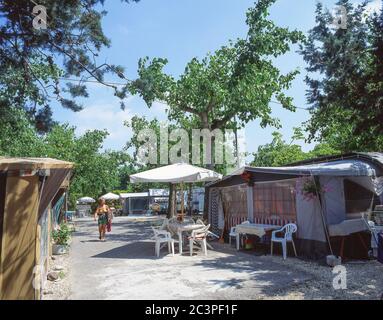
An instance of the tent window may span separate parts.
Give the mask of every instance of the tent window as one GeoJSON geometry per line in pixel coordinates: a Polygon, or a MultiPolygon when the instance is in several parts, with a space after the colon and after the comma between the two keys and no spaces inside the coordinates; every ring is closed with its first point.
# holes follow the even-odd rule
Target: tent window
{"type": "Polygon", "coordinates": [[[371,191],[356,183],[345,178],[344,183],[344,187],[346,207],[346,213],[358,213],[367,211],[370,208],[371,202],[374,196],[374,202],[377,201],[374,195],[371,191]]]}
{"type": "Polygon", "coordinates": [[[285,223],[291,221],[296,221],[296,204],[295,181],[277,182],[255,184],[253,192],[254,192],[254,221],[262,223],[285,223]]]}
{"type": "Polygon", "coordinates": [[[247,214],[247,187],[246,183],[241,185],[238,185],[230,187],[226,187],[222,189],[223,208],[226,210],[226,215],[227,222],[226,226],[228,229],[248,219],[247,214]]]}

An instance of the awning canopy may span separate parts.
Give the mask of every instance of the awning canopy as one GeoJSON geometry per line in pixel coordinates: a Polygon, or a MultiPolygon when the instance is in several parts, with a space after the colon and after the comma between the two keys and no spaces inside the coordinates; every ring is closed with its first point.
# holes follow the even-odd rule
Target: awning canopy
{"type": "Polygon", "coordinates": [[[364,177],[364,184],[368,185],[368,189],[375,192],[378,196],[383,193],[383,179],[380,175],[382,171],[378,165],[366,161],[355,159],[347,159],[343,160],[339,160],[326,162],[278,167],[254,167],[246,166],[239,169],[224,177],[222,182],[214,183],[214,182],[208,185],[209,187],[228,182],[240,179],[243,173],[248,172],[252,174],[255,182],[268,181],[291,178],[302,176],[323,176],[346,177],[352,180],[353,177],[359,181],[364,177]]]}
{"type": "Polygon", "coordinates": [[[142,182],[146,183],[150,182],[157,183],[155,182],[172,183],[182,183],[205,182],[214,181],[222,179],[222,175],[214,171],[184,163],[178,163],[166,166],[165,166],[150,170],[135,174],[130,176],[130,182],[134,183],[138,183],[142,182]]]}
{"type": "Polygon", "coordinates": [[[296,166],[282,167],[242,167],[229,175],[240,175],[246,171],[248,172],[277,174],[298,175],[298,176],[305,175],[328,176],[376,176],[376,167],[369,163],[358,160],[341,160],[337,161],[313,164],[296,166]]]}

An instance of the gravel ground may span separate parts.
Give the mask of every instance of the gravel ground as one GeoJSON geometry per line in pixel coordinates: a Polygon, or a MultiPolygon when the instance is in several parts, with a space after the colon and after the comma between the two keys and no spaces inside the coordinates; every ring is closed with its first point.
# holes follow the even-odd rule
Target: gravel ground
{"type": "Polygon", "coordinates": [[[70,254],[64,254],[66,255],[53,256],[51,263],[49,272],[53,271],[59,273],[59,279],[55,282],[47,280],[46,285],[43,291],[43,300],[67,300],[71,293],[71,287],[69,274],[70,272],[70,254]],[[61,269],[56,271],[56,268],[61,269]]]}
{"type": "Polygon", "coordinates": [[[306,261],[290,257],[285,261],[279,256],[256,256],[248,253],[238,252],[227,244],[223,245],[214,242],[217,252],[211,251],[208,257],[194,257],[190,265],[186,256],[165,257],[153,260],[152,245],[138,242],[147,230],[146,219],[133,219],[119,218],[107,243],[99,243],[96,239],[94,226],[88,221],[80,221],[81,229],[75,236],[75,243],[70,254],[55,257],[51,264],[51,270],[58,266],[64,267],[57,282],[47,281],[43,300],[84,299],[136,299],[141,297],[152,298],[148,293],[154,291],[160,294],[164,285],[171,291],[173,287],[174,295],[167,298],[193,299],[194,297],[176,295],[180,286],[190,287],[185,292],[190,292],[197,273],[201,285],[206,282],[206,299],[253,299],[276,300],[306,300],[335,299],[358,300],[380,300],[383,293],[383,265],[374,260],[368,261],[353,261],[343,264],[347,272],[347,289],[334,290],[333,283],[335,275],[332,268],[314,261],[306,261]],[[94,279],[82,271],[95,266],[111,273],[106,277],[107,283],[94,279]],[[169,271],[169,267],[176,277],[166,278],[169,271]],[[214,279],[222,277],[221,282],[211,283],[214,279]],[[159,273],[152,279],[146,279],[152,274],[159,273]],[[159,282],[164,276],[167,284],[159,282]],[[112,293],[106,294],[109,289],[112,293]],[[71,283],[75,284],[72,288],[71,283]]]}
{"type": "Polygon", "coordinates": [[[348,288],[335,290],[333,286],[333,280],[336,275],[332,273],[332,268],[325,265],[321,265],[316,262],[298,260],[300,259],[290,258],[284,261],[279,257],[264,256],[259,259],[264,259],[271,260],[277,264],[288,266],[299,272],[304,272],[312,275],[312,279],[303,283],[300,283],[295,286],[285,288],[277,292],[271,296],[260,296],[259,299],[295,300],[310,299],[308,300],[329,299],[356,300],[378,300],[382,298],[383,290],[383,265],[375,260],[367,261],[353,261],[343,264],[347,272],[346,283],[348,288]]]}

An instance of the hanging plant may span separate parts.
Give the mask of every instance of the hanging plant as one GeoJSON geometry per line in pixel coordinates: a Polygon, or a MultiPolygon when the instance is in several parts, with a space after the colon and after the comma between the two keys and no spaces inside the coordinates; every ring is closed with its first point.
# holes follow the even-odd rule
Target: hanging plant
{"type": "Polygon", "coordinates": [[[321,186],[320,183],[311,177],[303,177],[298,180],[297,187],[297,192],[301,194],[302,195],[304,200],[308,201],[312,201],[318,197],[318,194],[325,193],[330,191],[328,187],[326,186],[321,186]]]}
{"type": "Polygon", "coordinates": [[[251,173],[245,171],[245,172],[241,174],[242,179],[248,183],[251,182],[251,173]]]}

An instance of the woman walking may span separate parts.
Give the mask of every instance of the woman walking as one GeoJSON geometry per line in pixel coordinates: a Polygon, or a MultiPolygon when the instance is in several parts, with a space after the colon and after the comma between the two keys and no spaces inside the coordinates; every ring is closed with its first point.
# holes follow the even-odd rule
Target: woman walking
{"type": "Polygon", "coordinates": [[[98,204],[98,206],[95,212],[94,216],[94,220],[98,219],[99,237],[100,241],[105,241],[105,237],[106,229],[109,219],[110,210],[108,206],[105,203],[105,199],[101,198],[100,197],[98,204]]]}

